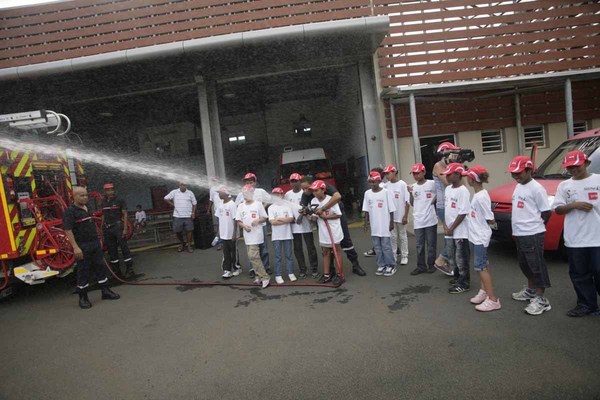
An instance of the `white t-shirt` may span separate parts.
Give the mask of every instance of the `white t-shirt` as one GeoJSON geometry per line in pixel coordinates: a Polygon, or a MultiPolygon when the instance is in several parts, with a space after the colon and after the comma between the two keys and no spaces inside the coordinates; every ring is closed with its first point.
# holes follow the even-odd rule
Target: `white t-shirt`
{"type": "MultiPolygon", "coordinates": [[[[325,224],[325,220],[318,218],[319,242],[322,247],[332,247],[330,235],[325,224]]],[[[343,233],[340,218],[337,219],[327,220],[333,236],[334,243],[339,244],[343,239],[343,233]]],[[[315,196],[311,201],[311,204],[317,204],[317,209],[321,208],[330,201],[331,197],[332,196],[326,195],[323,201],[320,202],[315,196]]],[[[336,215],[341,215],[341,211],[338,204],[335,204],[334,206],[324,212],[325,215],[335,214],[336,215]]]]}
{"type": "MultiPolygon", "coordinates": [[[[297,220],[300,215],[299,212],[301,208],[300,206],[300,202],[303,192],[301,189],[296,194],[292,189],[285,194],[284,199],[289,202],[293,204],[297,204],[299,206],[291,208],[295,219],[297,220]]],[[[312,226],[309,220],[306,216],[303,216],[300,224],[294,223],[291,224],[293,233],[305,233],[312,232],[312,226]]]]}
{"type": "Polygon", "coordinates": [[[218,208],[223,202],[220,197],[218,192],[213,188],[210,188],[209,198],[210,200],[213,204],[213,209],[214,215],[217,215],[217,212],[218,208]]]}
{"type": "Polygon", "coordinates": [[[529,236],[541,233],[547,231],[541,217],[541,212],[549,211],[550,209],[547,193],[543,186],[533,179],[528,184],[517,184],[512,197],[512,211],[511,218],[512,232],[513,236],[529,236]]]}
{"type": "Polygon", "coordinates": [[[476,245],[482,245],[488,248],[492,233],[491,228],[487,222],[487,220],[494,220],[494,215],[491,209],[491,201],[488,192],[484,189],[474,194],[474,195],[471,201],[471,209],[466,219],[467,219],[469,233],[469,241],[476,245]]]}
{"type": "Polygon", "coordinates": [[[135,218],[136,222],[140,223],[141,222],[147,218],[146,215],[145,211],[141,210],[143,211],[136,211],[135,216],[135,218]]]}
{"type": "Polygon", "coordinates": [[[587,179],[577,180],[570,179],[560,183],[551,209],[577,201],[589,203],[593,205],[592,210],[588,212],[574,209],[565,215],[564,234],[565,246],[574,248],[593,247],[600,247],[600,174],[591,174],[587,179]]]}
{"type": "Polygon", "coordinates": [[[193,208],[197,203],[195,196],[188,188],[184,193],[179,189],[175,189],[165,196],[164,199],[173,201],[174,207],[173,217],[178,218],[190,218],[192,213],[193,208]]]}
{"type": "MultiPolygon", "coordinates": [[[[254,202],[255,201],[261,202],[266,209],[267,205],[272,203],[271,195],[261,188],[255,188],[253,198],[254,202]]],[[[239,193],[234,202],[238,205],[244,202],[243,193],[239,193]]],[[[266,222],[261,224],[262,226],[266,226],[266,222]]]]}
{"type": "MultiPolygon", "coordinates": [[[[293,239],[291,223],[288,223],[280,225],[275,225],[271,223],[272,233],[272,241],[281,240],[291,240],[293,239]]],[[[293,213],[290,207],[286,205],[272,204],[268,210],[268,215],[269,221],[279,218],[293,217],[293,213]]]]}
{"type": "MultiPolygon", "coordinates": [[[[467,215],[471,212],[470,201],[470,194],[468,189],[464,185],[454,188],[450,185],[445,188],[445,212],[444,216],[446,226],[450,228],[459,215],[467,215]]],[[[468,221],[464,220],[454,229],[452,237],[455,239],[469,239],[468,221]]]]}
{"type": "Polygon", "coordinates": [[[435,210],[435,203],[432,203],[435,197],[435,186],[433,180],[426,180],[426,182],[421,185],[416,183],[413,186],[413,210],[414,228],[417,229],[429,227],[437,224],[438,220],[435,210]]]}
{"type": "Polygon", "coordinates": [[[396,183],[388,182],[385,184],[385,188],[392,193],[395,207],[394,216],[394,222],[401,223],[405,213],[406,208],[406,204],[410,204],[410,200],[409,193],[407,189],[407,184],[402,180],[398,180],[396,183]]]}
{"type": "Polygon", "coordinates": [[[235,222],[235,218],[237,210],[237,207],[234,202],[230,200],[226,203],[221,202],[221,203],[216,210],[216,214],[214,214],[218,217],[219,229],[219,237],[224,240],[232,240],[234,234],[238,225],[235,222]]]}
{"type": "Polygon", "coordinates": [[[369,218],[371,230],[371,236],[384,237],[389,237],[391,236],[389,228],[390,222],[390,214],[396,210],[392,192],[385,189],[381,189],[377,193],[370,189],[365,192],[362,211],[369,213],[369,218]]]}
{"type": "Polygon", "coordinates": [[[251,205],[244,202],[238,205],[235,219],[252,228],[249,233],[243,228],[243,234],[246,245],[257,245],[264,243],[263,229],[260,223],[256,226],[252,226],[252,222],[261,218],[269,218],[261,202],[255,201],[254,200],[251,205]]]}

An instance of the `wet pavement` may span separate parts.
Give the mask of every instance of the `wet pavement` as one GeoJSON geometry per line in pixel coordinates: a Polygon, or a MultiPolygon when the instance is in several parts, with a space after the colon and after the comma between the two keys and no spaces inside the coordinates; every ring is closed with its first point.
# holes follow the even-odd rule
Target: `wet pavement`
{"type": "MultiPolygon", "coordinates": [[[[553,310],[537,317],[524,314],[524,304],[510,299],[510,293],[519,290],[525,282],[517,265],[514,246],[492,242],[489,254],[495,285],[503,306],[502,310],[485,314],[476,312],[468,299],[477,293],[477,273],[472,273],[472,291],[461,294],[447,294],[448,278],[440,273],[409,276],[415,265],[413,236],[409,236],[409,265],[401,267],[394,277],[374,276],[375,260],[362,255],[370,246],[370,238],[359,229],[351,229],[362,265],[370,273],[366,278],[348,274],[346,283],[339,288],[293,287],[194,286],[120,286],[113,289],[123,297],[117,301],[102,301],[98,290],[91,292],[92,310],[79,310],[71,279],[55,280],[36,287],[21,287],[13,297],[0,302],[0,341],[4,344],[0,367],[0,399],[368,399],[426,399],[449,398],[476,399],[600,399],[600,380],[598,376],[600,317],[573,319],[564,315],[576,302],[565,262],[550,253],[547,257],[553,287],[547,293],[553,310]]],[[[213,249],[178,254],[172,247],[137,253],[134,260],[139,282],[220,280],[220,253],[213,249]]],[[[246,272],[231,282],[251,283],[246,272]]]]}

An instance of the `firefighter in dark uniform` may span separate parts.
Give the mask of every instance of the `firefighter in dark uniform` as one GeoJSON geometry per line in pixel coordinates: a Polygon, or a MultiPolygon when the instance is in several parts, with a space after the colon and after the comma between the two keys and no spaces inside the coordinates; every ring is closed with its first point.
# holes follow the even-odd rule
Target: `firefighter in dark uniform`
{"type": "Polygon", "coordinates": [[[118,276],[122,276],[119,264],[120,263],[118,249],[120,247],[124,259],[123,260],[126,267],[125,278],[132,278],[135,274],[133,270],[133,263],[126,239],[128,224],[123,222],[127,220],[127,209],[125,201],[115,196],[114,184],[108,183],[103,186],[105,195],[102,202],[102,226],[104,242],[108,249],[110,264],[111,268],[118,276]]]}
{"type": "Polygon", "coordinates": [[[97,234],[96,225],[91,212],[87,209],[88,197],[87,191],[84,187],[74,186],[73,191],[74,203],[67,208],[63,216],[63,226],[69,241],[74,249],[74,254],[77,261],[77,291],[79,295],[79,306],[83,309],[87,309],[92,307],[87,294],[89,283],[90,269],[94,269],[95,278],[100,286],[103,300],[116,300],[121,297],[112,291],[108,286],[108,280],[102,248],[97,234]]]}

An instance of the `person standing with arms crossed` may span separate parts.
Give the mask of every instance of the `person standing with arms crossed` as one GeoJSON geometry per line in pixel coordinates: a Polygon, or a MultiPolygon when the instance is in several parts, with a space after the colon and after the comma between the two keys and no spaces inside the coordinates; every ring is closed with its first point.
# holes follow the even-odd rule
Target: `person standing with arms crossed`
{"type": "Polygon", "coordinates": [[[193,253],[192,242],[192,234],[194,229],[193,222],[195,218],[196,208],[197,202],[195,196],[191,191],[187,189],[185,182],[179,181],[178,183],[179,189],[174,189],[163,198],[174,207],[173,216],[173,230],[180,242],[177,252],[181,252],[187,248],[187,252],[193,253]]]}

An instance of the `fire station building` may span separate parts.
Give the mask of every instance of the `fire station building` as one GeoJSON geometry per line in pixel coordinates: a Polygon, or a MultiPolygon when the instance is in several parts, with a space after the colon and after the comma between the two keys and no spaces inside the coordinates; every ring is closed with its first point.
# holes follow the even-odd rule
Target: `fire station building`
{"type": "MultiPolygon", "coordinates": [[[[329,155],[344,191],[364,189],[369,168],[390,163],[399,165],[403,180],[412,181],[408,173],[413,162],[423,161],[431,170],[433,150],[444,140],[475,151],[476,161],[492,171],[491,188],[510,179],[502,172],[515,154],[526,154],[535,143],[540,148],[538,159],[542,159],[571,134],[600,126],[600,4],[596,1],[523,0],[519,1],[437,0],[73,0],[43,5],[0,10],[0,114],[47,108],[70,116],[74,133],[85,145],[127,156],[150,157],[177,168],[238,180],[247,171],[255,172],[264,187],[277,177],[279,157],[283,150],[323,147],[329,155]]],[[[99,178],[91,184],[99,188],[107,175],[118,185],[128,182],[127,199],[151,208],[166,182],[144,177],[132,184],[127,176],[99,166],[87,166],[99,178]]]]}

